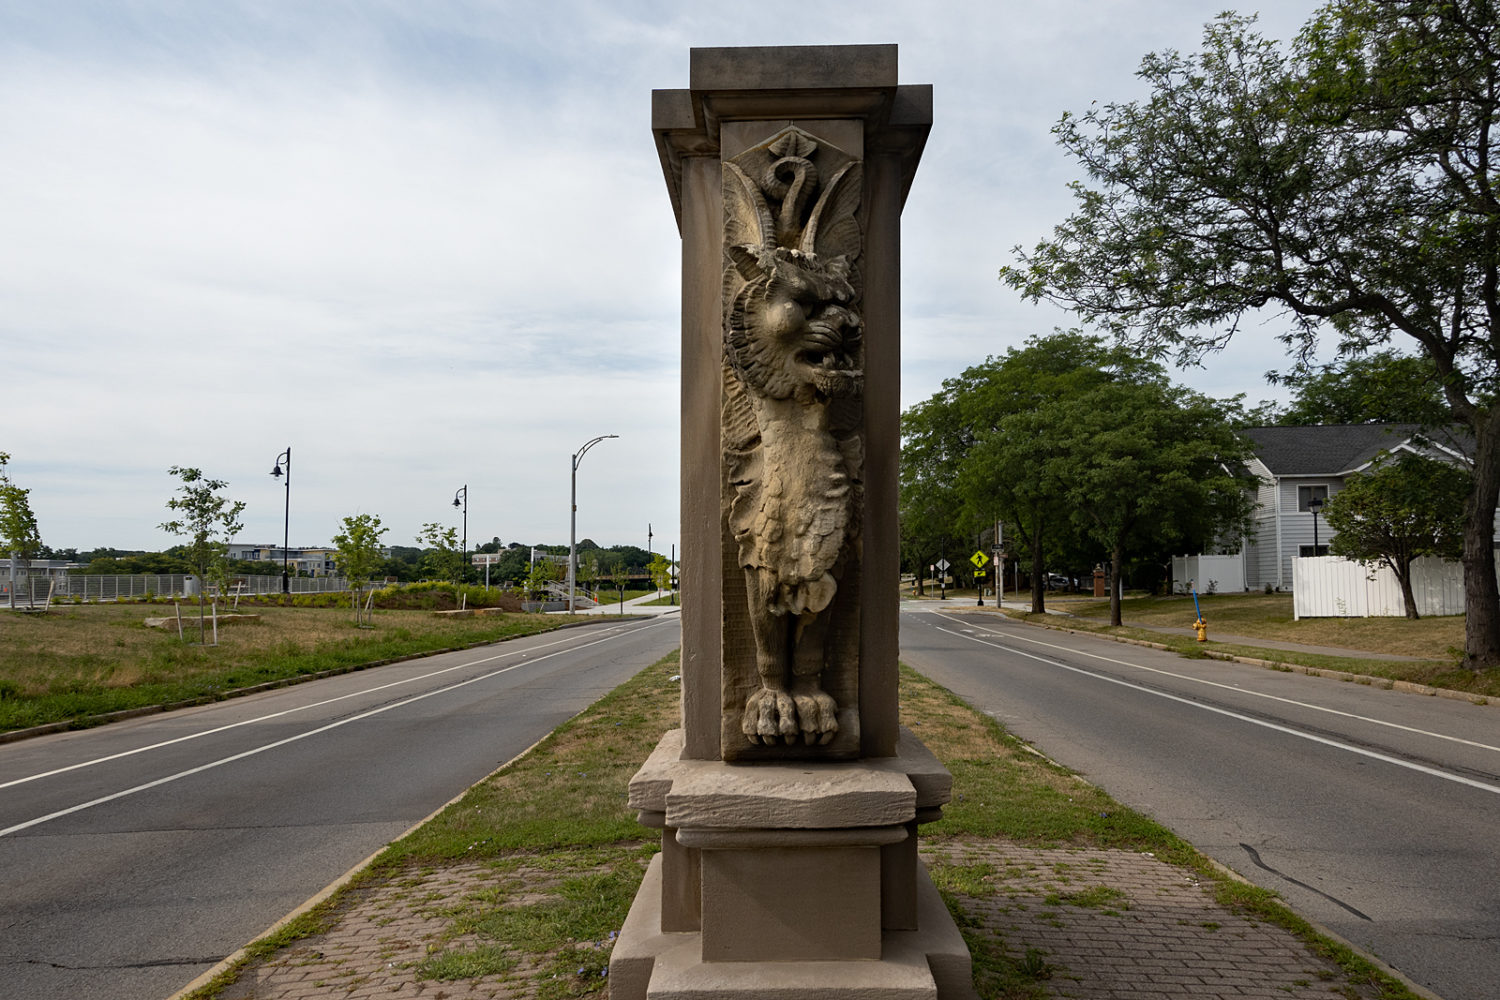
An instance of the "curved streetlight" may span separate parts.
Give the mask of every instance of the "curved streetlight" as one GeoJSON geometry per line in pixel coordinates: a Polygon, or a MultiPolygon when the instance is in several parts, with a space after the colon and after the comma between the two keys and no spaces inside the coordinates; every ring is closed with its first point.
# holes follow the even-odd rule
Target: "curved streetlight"
{"type": "Polygon", "coordinates": [[[610,434],[593,438],[585,443],[572,457],[570,516],[570,549],[568,569],[568,590],[569,594],[568,607],[569,614],[576,610],[575,598],[576,580],[576,476],[580,462],[589,449],[604,440],[618,437],[618,435],[610,434]]]}
{"type": "Polygon", "coordinates": [[[270,474],[274,477],[280,479],[283,475],[282,462],[285,461],[285,486],[286,494],[284,518],[283,559],[282,590],[283,594],[289,594],[289,574],[288,570],[289,560],[289,503],[290,481],[291,449],[289,445],[285,450],[276,457],[275,464],[270,474]]]}
{"type": "Polygon", "coordinates": [[[455,494],[452,505],[456,508],[462,507],[463,513],[462,554],[462,565],[460,571],[460,579],[462,583],[466,583],[467,571],[467,561],[466,541],[468,488],[466,483],[455,494]]]}

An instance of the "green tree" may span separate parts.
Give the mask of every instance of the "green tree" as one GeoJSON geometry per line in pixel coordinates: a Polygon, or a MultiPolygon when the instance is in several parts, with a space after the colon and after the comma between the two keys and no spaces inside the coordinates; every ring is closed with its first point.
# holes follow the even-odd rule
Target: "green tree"
{"type": "Polygon", "coordinates": [[[1050,427],[1050,476],[1062,485],[1068,511],[1081,530],[1102,547],[1110,559],[1111,624],[1121,626],[1121,576],[1128,559],[1145,555],[1157,562],[1163,552],[1211,550],[1221,540],[1237,544],[1248,531],[1254,496],[1237,473],[1249,455],[1248,445],[1233,430],[1220,403],[1162,380],[1141,383],[1117,382],[1102,384],[1076,396],[1061,399],[1039,411],[1039,419],[1050,427]]]}
{"type": "Polygon", "coordinates": [[[546,600],[550,585],[560,580],[562,575],[562,567],[548,559],[539,558],[529,566],[525,581],[525,590],[532,600],[546,600]]]}
{"type": "Polygon", "coordinates": [[[1325,367],[1301,367],[1278,379],[1295,390],[1293,402],[1277,417],[1275,423],[1300,426],[1330,424],[1395,423],[1439,427],[1451,424],[1452,418],[1434,362],[1426,355],[1402,355],[1388,349],[1361,356],[1349,356],[1325,367]]]}
{"type": "Polygon", "coordinates": [[[998,518],[1015,528],[1008,536],[1013,553],[1031,560],[1032,610],[1043,612],[1046,559],[1080,552],[1077,530],[1060,504],[1064,486],[1053,475],[1053,421],[1040,417],[1040,411],[1054,401],[1075,397],[1095,386],[1116,381],[1132,382],[1165,378],[1161,366],[1081,331],[1060,331],[1028,342],[944,382],[942,391],[907,411],[902,418],[903,448],[900,475],[903,548],[911,545],[918,573],[942,554],[952,562],[968,554],[972,540],[998,518]]]}
{"type": "MultiPolygon", "coordinates": [[[[42,548],[38,525],[29,503],[29,490],[16,486],[5,471],[10,458],[9,454],[0,451],[0,552],[8,553],[11,560],[11,578],[16,580],[16,570],[30,559],[38,556],[42,548]]],[[[13,584],[10,589],[13,603],[17,587],[13,584]]]]}
{"type": "Polygon", "coordinates": [[[381,538],[388,529],[382,527],[380,517],[368,514],[357,514],[342,518],[342,531],[332,537],[332,543],[338,548],[333,557],[337,568],[349,581],[353,594],[353,604],[356,622],[361,621],[361,599],[364,586],[380,568],[384,561],[381,548],[381,538]]]}
{"type": "Polygon", "coordinates": [[[5,470],[11,455],[0,451],[0,550],[9,553],[13,558],[26,559],[37,557],[43,548],[37,523],[29,502],[29,490],[16,486],[5,470]]]}
{"type": "Polygon", "coordinates": [[[1282,339],[1305,360],[1325,330],[1335,334],[1341,355],[1357,355],[1407,336],[1435,366],[1452,419],[1473,431],[1475,470],[1465,509],[1466,662],[1476,670],[1500,666],[1500,597],[1492,545],[1494,511],[1500,496],[1500,408],[1493,403],[1500,372],[1500,202],[1495,186],[1500,154],[1494,142],[1500,97],[1500,21],[1495,0],[1330,0],[1307,25],[1286,54],[1252,30],[1252,20],[1226,13],[1206,28],[1202,52],[1148,54],[1139,73],[1151,90],[1148,98],[1064,116],[1055,131],[1088,179],[1074,184],[1077,210],[1044,241],[1000,276],[1027,296],[1062,303],[1146,350],[1171,350],[1187,362],[1229,341],[1246,313],[1271,305],[1289,319],[1282,339]]]}
{"type": "Polygon", "coordinates": [[[436,523],[424,523],[415,540],[427,547],[421,559],[421,570],[427,575],[457,583],[463,568],[463,555],[461,551],[458,530],[453,527],[444,527],[436,523]]]}
{"type": "Polygon", "coordinates": [[[650,577],[655,587],[658,591],[670,588],[673,574],[671,561],[665,555],[656,553],[647,568],[650,577]]]}
{"type": "Polygon", "coordinates": [[[1411,584],[1411,562],[1426,554],[1453,560],[1461,555],[1463,538],[1463,502],[1471,488],[1469,471],[1451,463],[1411,453],[1395,457],[1385,452],[1370,470],[1348,476],[1342,489],[1327,500],[1322,512],[1329,527],[1336,532],[1330,544],[1330,552],[1368,564],[1382,564],[1392,569],[1401,587],[1406,618],[1414,620],[1419,617],[1411,584]]]}
{"type": "Polygon", "coordinates": [[[158,526],[164,531],[190,539],[183,547],[185,558],[199,578],[200,643],[206,643],[206,627],[204,619],[204,592],[210,579],[216,580],[222,588],[227,579],[225,565],[229,542],[244,527],[238,518],[247,504],[243,501],[231,501],[218,492],[228,487],[226,481],[206,478],[198,468],[173,466],[167,471],[181,481],[176,492],[167,502],[166,507],[179,516],[158,526]]]}

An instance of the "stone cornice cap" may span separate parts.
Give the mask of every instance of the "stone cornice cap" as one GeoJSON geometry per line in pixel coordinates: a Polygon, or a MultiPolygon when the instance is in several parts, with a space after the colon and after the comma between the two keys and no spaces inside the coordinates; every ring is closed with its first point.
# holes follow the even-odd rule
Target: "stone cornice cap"
{"type": "Polygon", "coordinates": [[[681,159],[690,156],[718,156],[720,123],[737,120],[864,119],[867,155],[895,154],[901,161],[901,199],[903,204],[932,123],[932,89],[930,85],[897,85],[897,45],[879,45],[698,48],[690,49],[690,90],[655,90],[652,94],[652,128],[679,227],[681,223],[681,159]]]}

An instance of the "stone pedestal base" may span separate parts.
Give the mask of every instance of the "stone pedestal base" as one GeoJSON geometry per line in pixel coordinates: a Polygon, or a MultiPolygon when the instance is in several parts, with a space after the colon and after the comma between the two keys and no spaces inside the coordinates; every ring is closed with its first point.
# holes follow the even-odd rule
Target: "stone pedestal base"
{"type": "Polygon", "coordinates": [[[917,824],[938,818],[951,792],[951,776],[909,732],[903,732],[896,757],[849,762],[741,765],[681,759],[682,731],[670,732],[631,783],[631,799],[646,825],[663,828],[663,853],[654,859],[614,949],[610,967],[611,1000],[730,1000],[771,997],[805,1000],[968,1000],[974,996],[969,955],[961,936],[915,852],[917,824]]]}

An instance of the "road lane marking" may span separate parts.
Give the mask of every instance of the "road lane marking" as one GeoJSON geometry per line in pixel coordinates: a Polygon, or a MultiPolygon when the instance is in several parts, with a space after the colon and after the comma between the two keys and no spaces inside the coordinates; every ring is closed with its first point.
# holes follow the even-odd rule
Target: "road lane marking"
{"type": "Polygon", "coordinates": [[[1496,794],[1500,794],[1500,787],[1385,754],[1218,707],[1150,688],[1130,681],[1085,669],[938,626],[934,626],[938,631],[969,641],[1038,661],[1095,679],[1102,680],[1148,694],[1334,748],[1496,794]]]}
{"type": "MultiPolygon", "coordinates": [[[[525,656],[534,651],[565,644],[577,636],[568,636],[558,640],[522,650],[510,650],[416,676],[410,677],[313,703],[233,723],[70,765],[0,783],[2,789],[92,766],[101,764],[246,726],[264,722],[342,701],[433,678],[458,670],[513,655],[525,656]]],[[[605,633],[617,632],[622,636],[642,629],[628,629],[624,626],[611,626],[605,633]]]]}
{"type": "MultiPolygon", "coordinates": [[[[1191,675],[1186,675],[1047,642],[1023,635],[980,628],[985,634],[1026,642],[1176,679],[1187,681],[1351,719],[1494,752],[1500,753],[1500,746],[1494,746],[1467,739],[1421,729],[1383,720],[1213,681],[1191,675]]],[[[941,631],[948,631],[936,626],[941,631]]]]}
{"type": "MultiPolygon", "coordinates": [[[[494,671],[339,720],[314,729],[113,793],[4,828],[0,828],[0,838],[69,815],[269,751],[359,721],[482,681],[568,653],[574,652],[617,639],[621,635],[610,635],[579,646],[512,664],[494,671]]],[[[633,634],[658,624],[654,623],[623,634],[633,634]]]]}

